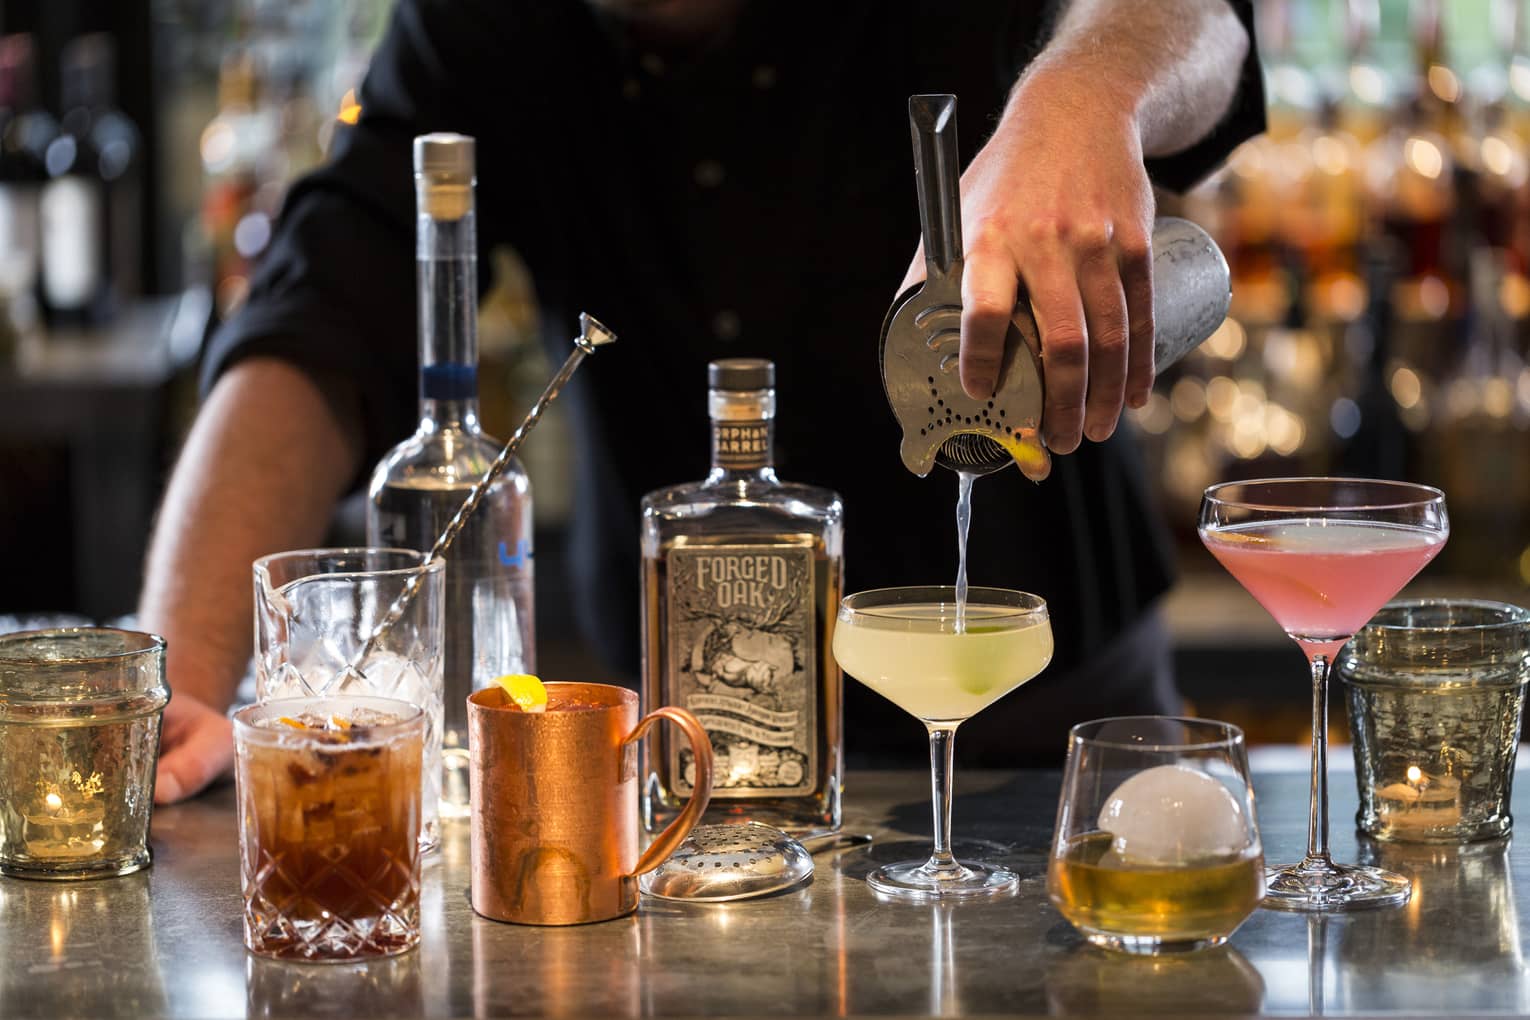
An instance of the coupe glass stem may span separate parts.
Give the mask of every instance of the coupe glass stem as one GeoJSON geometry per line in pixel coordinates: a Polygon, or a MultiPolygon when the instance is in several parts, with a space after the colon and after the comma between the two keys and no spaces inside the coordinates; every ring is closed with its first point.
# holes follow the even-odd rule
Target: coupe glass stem
{"type": "Polygon", "coordinates": [[[1329,853],[1328,801],[1326,777],[1327,706],[1327,688],[1330,665],[1327,655],[1317,654],[1308,658],[1312,680],[1312,741],[1308,851],[1302,865],[1303,869],[1319,868],[1332,869],[1333,865],[1329,853]]]}
{"type": "Polygon", "coordinates": [[[931,871],[955,873],[961,869],[955,860],[950,850],[950,834],[952,803],[951,777],[953,769],[953,759],[955,727],[929,726],[931,765],[934,847],[932,854],[924,868],[931,871]]]}

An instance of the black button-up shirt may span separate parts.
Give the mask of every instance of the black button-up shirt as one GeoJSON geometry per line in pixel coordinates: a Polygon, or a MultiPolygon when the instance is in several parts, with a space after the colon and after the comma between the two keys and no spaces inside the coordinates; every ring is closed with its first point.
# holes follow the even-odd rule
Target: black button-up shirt
{"type": "MultiPolygon", "coordinates": [[[[898,431],[881,390],[876,344],[884,314],[919,239],[905,100],[920,91],[958,94],[962,155],[969,160],[987,137],[1019,72],[1045,41],[1051,5],[1014,0],[754,0],[724,41],[681,62],[636,46],[581,0],[402,0],[363,84],[361,121],[340,137],[330,162],[295,185],[245,308],[215,336],[205,361],[204,385],[240,358],[260,352],[357,379],[363,394],[369,461],[411,432],[417,408],[411,138],[426,131],[458,131],[478,137],[480,247],[511,243],[528,261],[547,320],[545,334],[555,363],[565,357],[580,309],[602,318],[622,339],[580,372],[565,399],[573,406],[577,494],[571,553],[590,636],[619,666],[637,672],[638,500],[646,490],[704,475],[707,445],[705,362],[718,356],[765,355],[778,365],[777,466],[783,478],[831,487],[845,497],[848,590],[907,583],[947,583],[955,576],[954,476],[940,469],[920,480],[900,464],[898,431]]],[[[979,481],[969,544],[972,582],[1033,590],[1048,599],[1058,649],[1050,674],[1064,675],[1129,625],[1171,582],[1171,554],[1129,435],[1055,458],[1052,477],[1034,486],[1010,469],[979,481]]],[[[1250,55],[1234,110],[1207,140],[1177,157],[1149,162],[1155,181],[1176,189],[1190,184],[1264,123],[1257,60],[1250,55]]]]}

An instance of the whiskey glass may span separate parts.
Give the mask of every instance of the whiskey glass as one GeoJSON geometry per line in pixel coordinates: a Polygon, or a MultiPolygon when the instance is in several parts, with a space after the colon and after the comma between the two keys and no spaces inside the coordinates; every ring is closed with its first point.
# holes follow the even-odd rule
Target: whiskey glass
{"type": "Polygon", "coordinates": [[[1105,949],[1149,955],[1197,950],[1221,944],[1257,908],[1264,891],[1264,863],[1242,733],[1235,725],[1208,720],[1147,716],[1100,719],[1072,727],[1047,880],[1052,905],[1092,943],[1105,949]]]}
{"type": "Polygon", "coordinates": [[[402,700],[367,697],[279,698],[235,712],[236,786],[246,947],[258,956],[314,962],[348,961],[398,954],[412,948],[419,940],[421,756],[426,724],[424,711],[402,700]]]}

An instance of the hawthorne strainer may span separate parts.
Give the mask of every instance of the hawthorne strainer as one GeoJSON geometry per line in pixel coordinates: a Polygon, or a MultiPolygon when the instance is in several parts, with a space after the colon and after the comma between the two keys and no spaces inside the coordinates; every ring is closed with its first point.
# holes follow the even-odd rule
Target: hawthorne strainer
{"type": "Polygon", "coordinates": [[[871,835],[836,833],[798,839],[764,824],[748,823],[698,825],[669,858],[639,880],[643,892],[658,898],[689,901],[720,902],[761,896],[791,888],[807,880],[814,873],[813,853],[871,843],[871,835]]]}
{"type": "MultiPolygon", "coordinates": [[[[987,475],[1014,461],[1027,476],[1038,482],[1050,472],[1050,456],[1040,439],[1044,398],[1038,333],[1023,292],[1011,324],[995,392],[985,401],[967,397],[957,376],[963,262],[955,95],[914,95],[908,100],[927,279],[910,287],[894,301],[883,324],[879,352],[885,392],[903,433],[900,455],[911,472],[924,477],[936,464],[958,471],[987,475]]],[[[1216,244],[1201,228],[1180,218],[1159,218],[1152,235],[1156,369],[1161,371],[1208,337],[1225,318],[1230,299],[1228,266],[1216,244]]]]}

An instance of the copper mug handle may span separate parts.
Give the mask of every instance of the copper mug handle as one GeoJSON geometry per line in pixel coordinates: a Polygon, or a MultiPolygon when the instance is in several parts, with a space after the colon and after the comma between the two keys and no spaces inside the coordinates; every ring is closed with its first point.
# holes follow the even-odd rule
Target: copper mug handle
{"type": "Polygon", "coordinates": [[[635,877],[653,870],[674,853],[700,820],[709,803],[713,780],[713,749],[706,730],[695,716],[683,708],[664,706],[654,710],[644,717],[622,743],[624,747],[641,739],[656,722],[663,719],[676,724],[689,739],[696,758],[696,774],[692,792],[687,804],[673,822],[655,837],[628,877],[635,877]]]}

